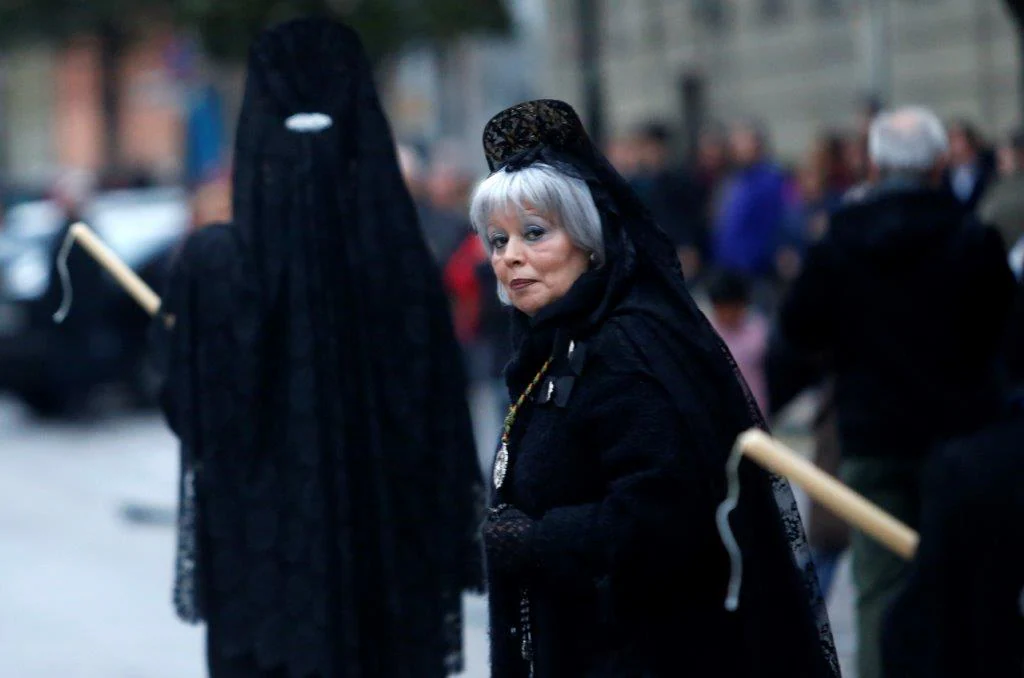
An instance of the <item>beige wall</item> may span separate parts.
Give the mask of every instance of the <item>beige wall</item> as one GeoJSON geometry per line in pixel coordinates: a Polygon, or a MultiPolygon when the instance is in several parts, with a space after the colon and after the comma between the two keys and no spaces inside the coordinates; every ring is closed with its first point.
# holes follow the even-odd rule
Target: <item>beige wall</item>
{"type": "Polygon", "coordinates": [[[164,54],[173,36],[166,32],[156,32],[143,41],[131,46],[121,61],[120,135],[122,160],[129,165],[149,168],[159,176],[174,177],[182,168],[184,127],[179,108],[179,101],[183,94],[178,84],[164,65],[164,54]]]}
{"type": "Polygon", "coordinates": [[[54,109],[57,90],[54,86],[55,55],[51,51],[43,49],[21,51],[7,55],[3,60],[4,76],[4,89],[3,94],[4,154],[3,161],[6,167],[18,169],[17,180],[34,183],[44,180],[52,175],[56,159],[56,141],[52,113],[54,109]]]}
{"type": "MultiPolygon", "coordinates": [[[[107,161],[104,148],[99,44],[87,35],[63,47],[42,47],[10,53],[4,57],[5,79],[3,106],[6,148],[4,162],[14,182],[43,183],[53,179],[63,168],[102,169],[107,161]]],[[[167,31],[156,31],[127,48],[120,58],[120,131],[121,161],[127,165],[145,168],[164,178],[175,178],[183,162],[182,134],[183,128],[179,106],[181,93],[172,75],[164,68],[163,55],[171,36],[167,31]]]]}
{"type": "Polygon", "coordinates": [[[102,131],[103,127],[99,70],[99,52],[95,41],[84,39],[76,42],[59,54],[56,64],[55,78],[51,81],[55,88],[54,111],[54,136],[56,140],[56,159],[59,166],[97,170],[102,166],[103,158],[102,131]]]}

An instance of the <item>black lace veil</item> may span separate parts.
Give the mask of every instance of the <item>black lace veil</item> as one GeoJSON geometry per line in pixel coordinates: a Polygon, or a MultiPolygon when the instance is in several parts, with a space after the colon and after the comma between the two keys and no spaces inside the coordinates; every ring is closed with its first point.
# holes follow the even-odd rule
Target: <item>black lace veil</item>
{"type": "MultiPolygon", "coordinates": [[[[483,145],[490,169],[513,171],[539,161],[586,180],[602,217],[605,245],[612,270],[607,273],[612,287],[629,279],[642,281],[657,299],[649,303],[635,298],[628,302],[631,320],[624,324],[637,348],[699,438],[692,454],[707,454],[710,468],[719,469],[724,492],[727,459],[737,434],[751,427],[768,428],[731,354],[694,301],[686,286],[673,245],[629,186],[588,137],[572,107],[556,99],[524,102],[499,113],[485,127],[483,145]]],[[[739,505],[733,513],[732,524],[743,555],[744,582],[738,599],[744,627],[750,635],[779,633],[778,645],[788,645],[789,656],[776,655],[782,665],[814,667],[814,675],[840,675],[826,611],[795,500],[787,481],[743,460],[740,467],[741,492],[739,505]],[[783,634],[803,634],[797,639],[783,634]]]]}
{"type": "Polygon", "coordinates": [[[440,280],[419,230],[416,212],[397,165],[393,139],[374,87],[371,68],[356,33],[328,20],[302,19],[266,31],[252,46],[235,147],[233,191],[234,221],[215,237],[198,232],[186,246],[167,310],[178,316],[164,396],[183,442],[182,529],[177,605],[182,616],[218,623],[218,653],[255,656],[261,667],[289,666],[293,675],[352,676],[438,676],[461,666],[461,592],[483,587],[478,535],[483,493],[465,397],[465,379],[440,280]]]}

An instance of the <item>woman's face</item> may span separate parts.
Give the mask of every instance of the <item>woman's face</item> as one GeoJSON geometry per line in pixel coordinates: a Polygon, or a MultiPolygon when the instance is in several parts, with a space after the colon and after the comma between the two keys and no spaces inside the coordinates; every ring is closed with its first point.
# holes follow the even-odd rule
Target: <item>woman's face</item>
{"type": "Polygon", "coordinates": [[[524,214],[513,208],[491,213],[486,234],[491,250],[491,263],[496,276],[514,307],[528,316],[532,316],[544,307],[565,295],[576,280],[587,270],[589,263],[588,254],[574,244],[565,230],[550,217],[527,206],[524,214]]]}

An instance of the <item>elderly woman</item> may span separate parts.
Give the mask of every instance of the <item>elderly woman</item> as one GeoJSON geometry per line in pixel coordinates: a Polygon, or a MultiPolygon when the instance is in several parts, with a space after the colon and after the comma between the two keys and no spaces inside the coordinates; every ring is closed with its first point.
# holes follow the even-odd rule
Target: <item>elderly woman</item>
{"type": "Polygon", "coordinates": [[[479,185],[472,198],[471,217],[488,250],[501,297],[513,306],[517,353],[506,370],[511,402],[493,469],[492,509],[484,528],[490,590],[492,661],[494,678],[602,676],[837,676],[835,653],[792,497],[785,483],[744,462],[740,470],[742,494],[731,522],[742,550],[744,570],[737,610],[725,609],[731,564],[715,523],[716,508],[726,495],[726,459],[738,432],[763,422],[728,352],[687,293],[672,246],[625,183],[589,140],[572,108],[560,101],[526,102],[500,113],[484,129],[484,146],[492,174],[479,185]]]}

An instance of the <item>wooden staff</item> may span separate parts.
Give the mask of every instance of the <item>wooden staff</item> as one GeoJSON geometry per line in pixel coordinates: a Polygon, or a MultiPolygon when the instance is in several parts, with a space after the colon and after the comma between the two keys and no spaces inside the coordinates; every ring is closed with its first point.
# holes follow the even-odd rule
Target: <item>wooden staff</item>
{"type": "MultiPolygon", "coordinates": [[[[146,282],[106,245],[92,229],[82,222],[77,222],[69,228],[67,240],[59,255],[58,264],[65,289],[65,298],[61,308],[54,315],[55,321],[61,322],[70,310],[71,296],[70,281],[65,261],[71,243],[77,242],[124,288],[149,315],[154,316],[159,313],[162,303],[160,298],[146,282]]],[[[163,319],[168,328],[173,327],[175,319],[173,315],[164,314],[163,319]]]]}
{"type": "MultiPolygon", "coordinates": [[[[810,497],[856,528],[872,537],[904,559],[912,559],[917,548],[919,537],[915,531],[820,469],[759,429],[750,429],[739,436],[736,444],[742,453],[763,467],[787,478],[805,490],[810,497]]],[[[88,226],[80,222],[70,227],[70,236],[82,245],[150,315],[158,314],[161,304],[159,296],[115,254],[100,239],[88,226]]],[[[174,316],[167,316],[168,327],[174,324],[174,316]]]]}
{"type": "Polygon", "coordinates": [[[151,315],[155,315],[159,311],[161,304],[161,299],[145,281],[140,277],[101,240],[95,232],[82,222],[77,222],[70,227],[70,235],[113,276],[116,281],[151,315]]]}
{"type": "Polygon", "coordinates": [[[911,560],[916,552],[919,539],[918,534],[906,525],[864,498],[787,447],[758,429],[751,429],[738,436],[737,445],[742,453],[763,467],[787,478],[804,489],[810,497],[856,528],[870,536],[904,559],[911,560]]]}

